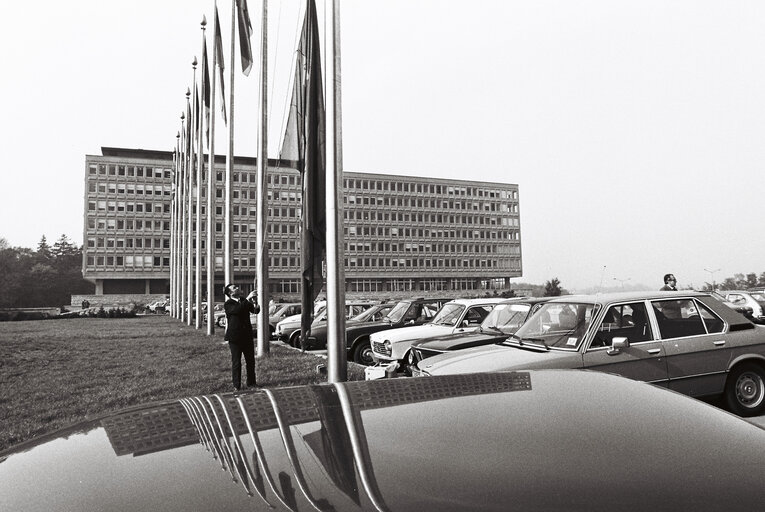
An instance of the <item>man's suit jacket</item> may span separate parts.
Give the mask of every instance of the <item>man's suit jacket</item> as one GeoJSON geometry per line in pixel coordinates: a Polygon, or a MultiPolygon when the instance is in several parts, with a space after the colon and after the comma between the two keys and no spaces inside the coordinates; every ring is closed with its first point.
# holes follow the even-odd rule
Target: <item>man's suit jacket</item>
{"type": "Polygon", "coordinates": [[[239,345],[244,345],[253,343],[253,330],[250,318],[251,313],[257,314],[261,309],[248,300],[242,299],[241,301],[229,298],[225,301],[224,305],[227,321],[227,326],[224,340],[239,345]]]}

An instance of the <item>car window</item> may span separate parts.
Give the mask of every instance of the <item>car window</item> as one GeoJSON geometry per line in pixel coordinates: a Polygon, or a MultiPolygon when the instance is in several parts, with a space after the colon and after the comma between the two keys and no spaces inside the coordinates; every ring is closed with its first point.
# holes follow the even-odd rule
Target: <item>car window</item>
{"type": "Polygon", "coordinates": [[[701,317],[704,323],[708,333],[718,333],[724,331],[724,322],[704,304],[697,302],[697,306],[701,317]]]}
{"type": "Polygon", "coordinates": [[[611,347],[613,338],[618,337],[626,337],[630,343],[637,343],[654,340],[653,335],[646,311],[646,305],[642,302],[614,305],[607,310],[600,324],[596,330],[590,348],[611,347]]]}
{"type": "Polygon", "coordinates": [[[731,302],[735,304],[745,304],[746,300],[744,296],[740,294],[728,294],[727,299],[731,302]]]}
{"type": "Polygon", "coordinates": [[[680,300],[671,300],[653,301],[652,304],[658,323],[661,338],[665,339],[706,334],[706,328],[699,313],[699,309],[694,301],[690,299],[682,299],[680,300]]]}
{"type": "Polygon", "coordinates": [[[486,318],[493,308],[493,306],[489,305],[482,306],[470,307],[465,316],[465,320],[467,320],[469,325],[473,326],[481,324],[485,318],[486,318]]]}

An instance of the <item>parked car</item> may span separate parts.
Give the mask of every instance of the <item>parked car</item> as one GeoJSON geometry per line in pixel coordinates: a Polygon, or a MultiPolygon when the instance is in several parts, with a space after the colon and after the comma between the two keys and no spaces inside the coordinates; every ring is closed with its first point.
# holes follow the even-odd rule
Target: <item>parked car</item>
{"type": "Polygon", "coordinates": [[[370,337],[372,352],[372,356],[375,362],[382,363],[398,362],[400,367],[404,370],[412,342],[429,339],[447,334],[464,333],[475,331],[491,311],[495,305],[505,300],[501,298],[482,298],[480,299],[457,299],[444,304],[430,323],[421,325],[374,333],[370,337]]]}
{"type": "Polygon", "coordinates": [[[407,365],[411,366],[426,358],[452,351],[478,346],[486,345],[503,341],[516,331],[543,303],[548,301],[550,297],[509,299],[496,305],[480,325],[476,331],[468,333],[453,333],[413,342],[407,360],[407,365]]]}
{"type": "MultiPolygon", "coordinates": [[[[301,315],[295,315],[286,318],[277,324],[275,334],[278,339],[295,347],[300,347],[301,321],[301,315]]],[[[346,301],[345,310],[346,318],[350,318],[362,312],[372,306],[373,302],[361,301],[346,301]]],[[[312,329],[326,323],[326,302],[324,302],[316,310],[312,324],[312,329]]]]}
{"type": "Polygon", "coordinates": [[[719,300],[728,307],[738,312],[750,320],[753,320],[753,311],[751,307],[744,304],[735,304],[727,300],[724,295],[717,291],[712,292],[712,296],[719,300]]]}
{"type": "Polygon", "coordinates": [[[16,512],[49,510],[64,511],[304,511],[308,510],[363,511],[557,510],[591,512],[681,510],[757,511],[765,501],[765,430],[707,404],[645,384],[595,371],[537,371],[337,383],[189,397],[149,404],[98,417],[0,452],[0,481],[3,509],[16,512]]]}
{"type": "MultiPolygon", "coordinates": [[[[380,322],[390,312],[394,305],[390,303],[379,304],[373,305],[355,316],[346,320],[346,329],[350,326],[358,324],[380,322]]],[[[306,341],[308,349],[324,349],[327,345],[327,323],[324,321],[312,327],[310,335],[306,341]]],[[[325,313],[321,320],[326,320],[325,313]]]]}
{"type": "Polygon", "coordinates": [[[161,299],[163,300],[158,300],[150,303],[146,306],[148,310],[154,313],[163,313],[167,312],[167,307],[169,304],[169,299],[161,299]]]}
{"type": "Polygon", "coordinates": [[[756,325],[708,294],[696,292],[633,292],[628,293],[559,297],[546,303],[517,331],[503,343],[469,349],[425,359],[418,364],[414,374],[419,376],[545,368],[561,368],[594,369],[644,381],[695,397],[722,395],[728,408],[743,417],[765,413],[765,327],[756,325]]]}
{"type": "Polygon", "coordinates": [[[440,308],[452,299],[444,298],[413,298],[399,301],[381,321],[346,325],[346,337],[349,360],[365,365],[373,364],[370,335],[375,332],[403,327],[420,325],[430,322],[440,308]]]}
{"type": "Polygon", "coordinates": [[[721,295],[728,301],[737,306],[742,306],[751,308],[752,312],[752,320],[757,323],[761,324],[765,323],[765,294],[756,291],[736,290],[726,290],[717,292],[721,295]]]}

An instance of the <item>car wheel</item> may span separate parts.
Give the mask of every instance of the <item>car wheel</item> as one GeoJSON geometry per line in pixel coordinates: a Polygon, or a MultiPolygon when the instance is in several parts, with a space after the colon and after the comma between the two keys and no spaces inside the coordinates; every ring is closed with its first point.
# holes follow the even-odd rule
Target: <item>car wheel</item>
{"type": "Polygon", "coordinates": [[[221,328],[222,328],[226,327],[227,323],[226,317],[224,316],[217,318],[216,325],[221,328]]]}
{"type": "Polygon", "coordinates": [[[296,348],[300,348],[300,332],[301,331],[297,330],[290,335],[289,341],[289,345],[296,348]]]}
{"type": "Polygon", "coordinates": [[[372,353],[371,345],[368,338],[359,342],[356,346],[353,352],[353,361],[359,364],[369,366],[374,364],[372,353]]]}
{"type": "Polygon", "coordinates": [[[757,364],[751,363],[743,363],[731,371],[726,382],[725,393],[725,400],[729,410],[737,415],[745,417],[756,416],[765,413],[765,370],[757,364]]]}

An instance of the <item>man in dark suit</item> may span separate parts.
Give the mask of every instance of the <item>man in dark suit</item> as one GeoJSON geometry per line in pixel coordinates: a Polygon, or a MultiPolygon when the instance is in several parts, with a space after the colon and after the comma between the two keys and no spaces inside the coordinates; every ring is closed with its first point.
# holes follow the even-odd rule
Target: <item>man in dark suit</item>
{"type": "Polygon", "coordinates": [[[255,301],[256,292],[254,291],[245,297],[243,292],[236,284],[227,284],[223,290],[227,298],[224,304],[227,324],[224,340],[228,342],[232,358],[232,379],[235,390],[241,389],[241,357],[244,355],[247,375],[246,380],[246,385],[253,388],[256,384],[255,372],[254,349],[253,330],[250,318],[251,313],[256,314],[260,312],[260,308],[255,301]]]}

